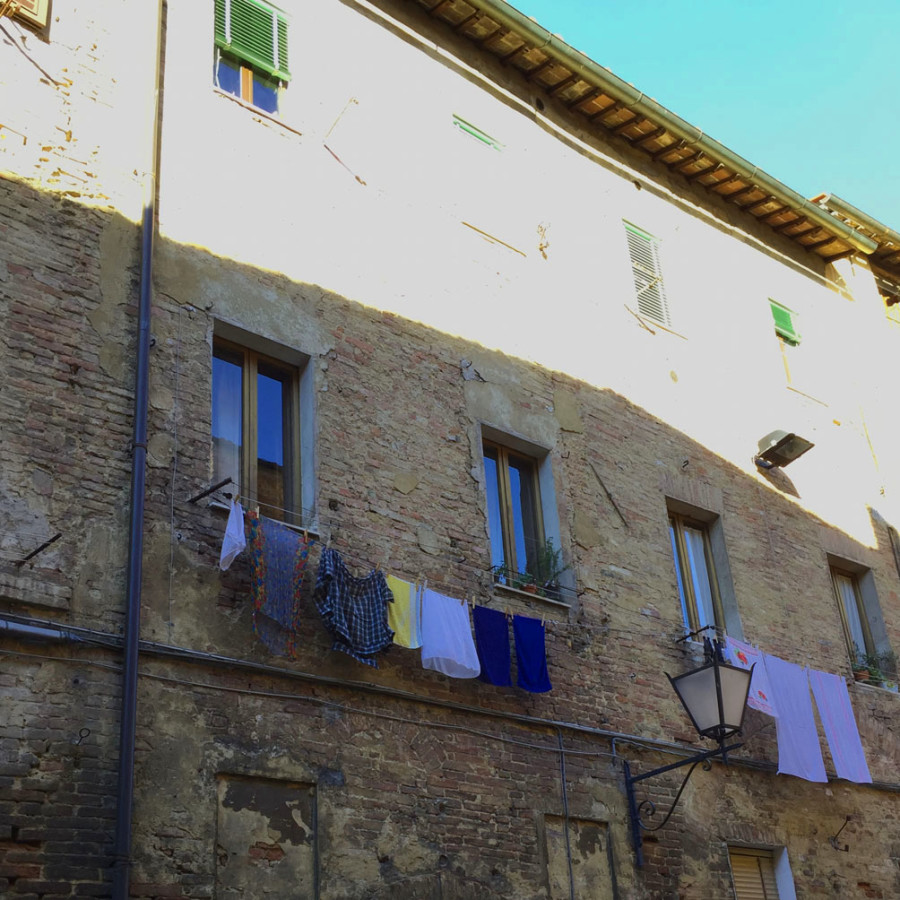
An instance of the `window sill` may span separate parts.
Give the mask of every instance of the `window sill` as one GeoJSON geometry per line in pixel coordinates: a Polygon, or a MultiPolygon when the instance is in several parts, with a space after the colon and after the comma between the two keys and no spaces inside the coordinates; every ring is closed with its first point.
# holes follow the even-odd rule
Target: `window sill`
{"type": "Polygon", "coordinates": [[[882,693],[887,693],[896,694],[900,693],[900,689],[896,685],[893,687],[888,687],[883,684],[874,684],[864,681],[858,681],[853,678],[852,684],[865,688],[878,691],[882,693]]]}
{"type": "Polygon", "coordinates": [[[569,610],[572,606],[564,601],[509,586],[496,583],[493,586],[493,593],[497,596],[506,596],[517,597],[539,602],[543,604],[547,604],[555,608],[569,610]]]}
{"type": "Polygon", "coordinates": [[[232,94],[213,85],[213,92],[217,95],[238,105],[265,122],[271,123],[287,131],[302,137],[303,133],[285,122],[281,119],[268,113],[232,94]]]}

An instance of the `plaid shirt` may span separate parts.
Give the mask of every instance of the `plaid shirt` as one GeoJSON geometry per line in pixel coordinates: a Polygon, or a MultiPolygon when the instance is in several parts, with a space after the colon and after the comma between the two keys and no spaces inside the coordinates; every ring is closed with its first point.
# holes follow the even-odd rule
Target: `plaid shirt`
{"type": "Polygon", "coordinates": [[[334,640],[332,649],[341,651],[367,665],[378,668],[373,655],[389,648],[394,634],[387,624],[387,603],[394,601],[384,574],[378,569],[361,578],[351,576],[337,550],[327,548],[322,552],[317,574],[314,598],[317,608],[334,640]]]}

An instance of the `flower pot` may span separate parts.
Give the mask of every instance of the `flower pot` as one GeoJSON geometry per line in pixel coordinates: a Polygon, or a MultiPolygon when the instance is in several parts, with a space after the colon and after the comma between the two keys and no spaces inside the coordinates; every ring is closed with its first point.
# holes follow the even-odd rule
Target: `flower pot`
{"type": "Polygon", "coordinates": [[[855,680],[859,682],[868,682],[870,677],[868,670],[865,669],[861,670],[854,670],[853,675],[855,680]]]}

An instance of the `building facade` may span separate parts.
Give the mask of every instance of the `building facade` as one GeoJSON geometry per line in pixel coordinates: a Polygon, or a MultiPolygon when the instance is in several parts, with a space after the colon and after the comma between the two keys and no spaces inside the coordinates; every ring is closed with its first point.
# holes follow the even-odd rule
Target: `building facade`
{"type": "MultiPolygon", "coordinates": [[[[891,395],[897,360],[900,235],[835,197],[803,199],[498,0],[170,1],[158,4],[54,2],[7,9],[2,25],[0,427],[0,675],[4,692],[0,781],[0,893],[8,897],[596,898],[895,897],[900,895],[896,662],[900,585],[898,435],[891,395]],[[775,720],[750,709],[739,751],[693,776],[669,822],[645,836],[638,867],[623,779],[705,750],[666,679],[703,661],[702,638],[737,638],[785,661],[845,677],[873,784],[843,780],[820,732],[827,783],[779,774],[775,720]],[[312,593],[324,550],[337,550],[354,576],[378,570],[467,604],[542,623],[551,691],[522,689],[518,662],[509,687],[423,669],[420,651],[393,645],[372,668],[334,649],[312,593]],[[250,550],[223,572],[219,556],[232,497],[309,542],[290,652],[264,640],[250,550]],[[759,461],[761,439],[780,428],[815,445],[788,468],[759,461]]],[[[635,787],[664,814],[682,782],[677,770],[635,787]]]]}

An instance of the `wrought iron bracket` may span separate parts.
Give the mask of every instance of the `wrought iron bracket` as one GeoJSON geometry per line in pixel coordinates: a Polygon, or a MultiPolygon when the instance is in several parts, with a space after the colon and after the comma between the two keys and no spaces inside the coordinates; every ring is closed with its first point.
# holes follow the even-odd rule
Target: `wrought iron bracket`
{"type": "Polygon", "coordinates": [[[706,769],[710,768],[710,760],[720,757],[727,765],[727,754],[742,747],[742,743],[733,744],[726,747],[724,743],[715,749],[696,754],[671,764],[634,776],[631,773],[629,761],[624,761],[624,771],[633,849],[635,853],[636,863],[639,868],[643,866],[643,831],[651,832],[658,830],[666,824],[673,813],[689,780],[697,765],[703,763],[706,769]],[[651,800],[645,799],[638,805],[634,791],[634,784],[644,781],[666,772],[685,767],[690,766],[670,808],[661,822],[652,827],[642,819],[645,811],[648,818],[655,814],[656,806],[651,800]]]}

